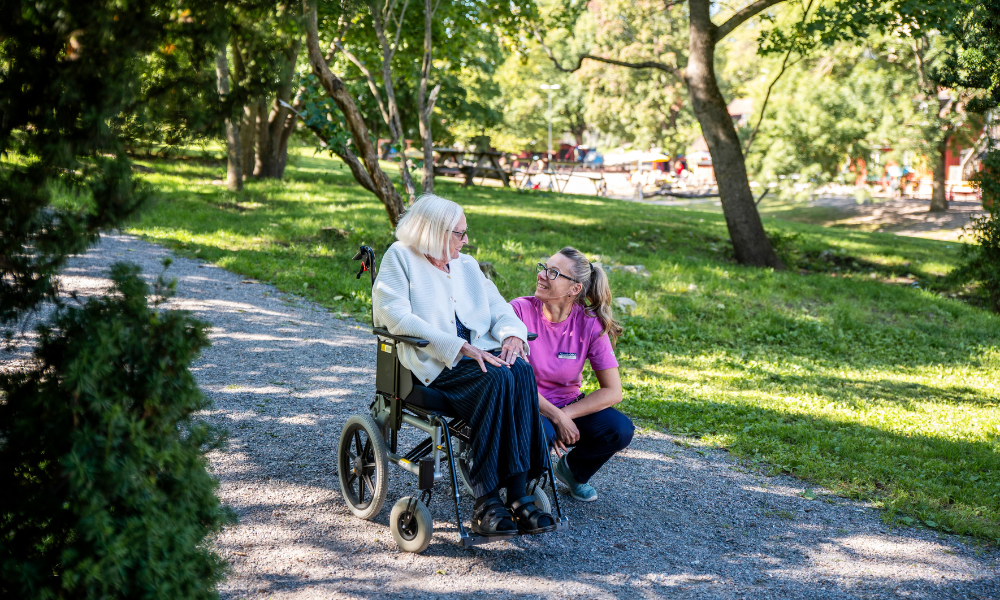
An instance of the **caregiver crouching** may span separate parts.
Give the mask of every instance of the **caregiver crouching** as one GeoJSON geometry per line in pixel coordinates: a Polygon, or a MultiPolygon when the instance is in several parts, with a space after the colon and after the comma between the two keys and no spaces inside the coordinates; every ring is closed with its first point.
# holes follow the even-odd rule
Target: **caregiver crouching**
{"type": "Polygon", "coordinates": [[[587,482],[616,453],[629,445],[634,433],[634,426],[627,416],[611,407],[622,400],[622,386],[611,340],[621,334],[621,328],[613,318],[611,310],[612,297],[606,274],[575,248],[566,247],[539,265],[534,296],[520,297],[510,303],[528,329],[538,333],[537,339],[529,343],[530,353],[528,360],[533,367],[538,388],[538,400],[548,441],[561,456],[553,471],[575,499],[587,502],[597,500],[597,491],[587,482]],[[599,389],[587,395],[580,392],[583,367],[588,359],[599,384],[599,389]]]}

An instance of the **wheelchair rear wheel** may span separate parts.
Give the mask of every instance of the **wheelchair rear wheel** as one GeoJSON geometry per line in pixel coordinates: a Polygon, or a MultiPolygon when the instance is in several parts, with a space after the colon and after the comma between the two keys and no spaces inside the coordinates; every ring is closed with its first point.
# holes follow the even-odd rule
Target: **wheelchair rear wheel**
{"type": "Polygon", "coordinates": [[[469,497],[475,497],[471,484],[471,448],[469,444],[459,439],[455,439],[456,465],[462,489],[469,497]]]}
{"type": "Polygon", "coordinates": [[[368,520],[377,515],[384,504],[387,491],[388,460],[386,446],[379,429],[372,418],[368,414],[352,415],[344,425],[338,446],[338,475],[342,493],[350,510],[355,516],[368,520]]]}
{"type": "Polygon", "coordinates": [[[426,505],[417,498],[409,497],[403,497],[393,505],[389,521],[390,526],[393,537],[400,549],[407,552],[421,553],[429,546],[433,533],[433,521],[426,505]]]}

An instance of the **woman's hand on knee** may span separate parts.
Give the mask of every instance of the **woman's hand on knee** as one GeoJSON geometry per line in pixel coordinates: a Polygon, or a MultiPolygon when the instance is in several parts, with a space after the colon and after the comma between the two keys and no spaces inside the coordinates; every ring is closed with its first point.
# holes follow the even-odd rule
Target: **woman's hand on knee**
{"type": "Polygon", "coordinates": [[[521,357],[526,359],[527,355],[524,349],[524,344],[522,340],[513,336],[509,336],[503,340],[501,352],[498,358],[506,365],[513,365],[517,358],[521,357]]]}
{"type": "Polygon", "coordinates": [[[489,363],[498,367],[505,366],[509,366],[493,355],[474,346],[465,341],[460,351],[462,355],[476,360],[482,370],[485,374],[487,370],[485,363],[489,363]]]}

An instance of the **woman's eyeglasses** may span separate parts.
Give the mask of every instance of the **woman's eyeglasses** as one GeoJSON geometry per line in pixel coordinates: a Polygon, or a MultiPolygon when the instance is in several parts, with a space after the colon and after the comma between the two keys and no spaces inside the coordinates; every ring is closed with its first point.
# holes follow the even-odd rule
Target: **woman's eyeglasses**
{"type": "Polygon", "coordinates": [[[460,231],[452,231],[452,233],[456,235],[460,241],[463,238],[467,239],[468,233],[468,227],[466,230],[460,231]]]}
{"type": "Polygon", "coordinates": [[[578,280],[563,274],[556,268],[551,268],[547,267],[544,263],[537,263],[537,273],[545,272],[548,279],[553,281],[559,277],[563,277],[573,282],[580,283],[578,280]]]}

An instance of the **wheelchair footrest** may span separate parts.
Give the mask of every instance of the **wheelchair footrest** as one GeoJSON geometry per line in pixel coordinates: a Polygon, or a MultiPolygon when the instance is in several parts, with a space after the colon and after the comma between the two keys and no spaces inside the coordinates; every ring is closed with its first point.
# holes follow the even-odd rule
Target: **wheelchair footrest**
{"type": "Polygon", "coordinates": [[[462,547],[470,547],[499,541],[512,539],[519,536],[519,534],[509,535],[483,536],[467,532],[461,539],[462,547]]]}
{"type": "MultiPolygon", "coordinates": [[[[498,541],[507,540],[526,535],[521,533],[508,535],[484,536],[469,532],[465,532],[460,538],[463,547],[468,547],[486,544],[498,541]]],[[[569,518],[563,517],[557,521],[555,532],[565,531],[569,529],[569,518]]]]}

